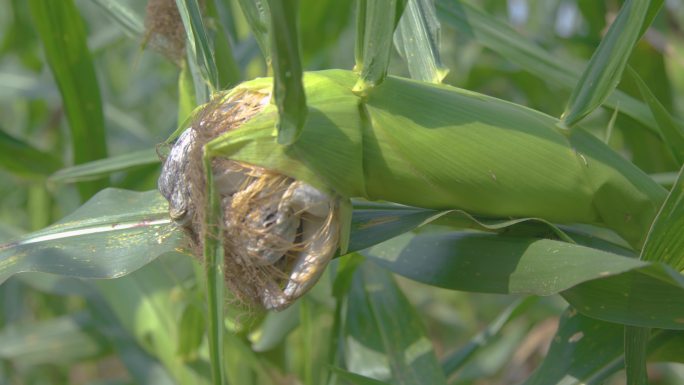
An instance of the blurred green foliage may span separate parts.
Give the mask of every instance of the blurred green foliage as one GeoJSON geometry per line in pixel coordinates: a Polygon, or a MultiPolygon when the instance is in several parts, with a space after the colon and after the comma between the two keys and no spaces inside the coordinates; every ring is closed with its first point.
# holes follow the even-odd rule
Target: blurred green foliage
{"type": "MultiPolygon", "coordinates": [[[[588,226],[553,228],[541,223],[482,223],[458,214],[440,217],[430,225],[368,249],[335,260],[314,290],[285,312],[264,314],[230,304],[225,321],[224,368],[229,384],[536,384],[623,383],[623,326],[616,322],[644,318],[640,326],[649,325],[648,317],[680,314],[684,279],[672,269],[632,259],[614,259],[615,254],[637,257],[613,232],[588,226]],[[568,246],[567,258],[597,259],[577,266],[550,266],[580,272],[543,293],[530,277],[550,277],[547,254],[535,251],[567,246],[556,236],[562,229],[584,246],[568,246]],[[387,255],[400,254],[409,243],[420,244],[428,266],[388,263],[387,255]],[[491,262],[458,281],[459,260],[491,262]],[[612,297],[633,286],[652,289],[629,294],[642,312],[634,317],[630,301],[612,297]],[[488,241],[501,236],[477,232],[492,229],[526,247],[518,249],[488,241]],[[520,259],[511,272],[494,257],[506,254],[520,259]],[[449,289],[502,293],[562,294],[539,298],[518,294],[482,294],[449,289]],[[456,237],[446,232],[455,227],[470,228],[456,237]],[[392,275],[380,266],[424,283],[392,275]],[[566,304],[589,307],[580,314],[566,304]],[[612,269],[610,279],[600,279],[605,269],[612,269]],[[452,248],[428,246],[436,240],[452,248]]],[[[203,77],[211,76],[221,89],[258,76],[270,75],[268,39],[249,27],[270,18],[259,6],[267,1],[207,0],[198,2],[207,35],[195,30],[186,35],[181,17],[168,10],[195,1],[152,1],[147,16],[145,3],[132,0],[80,0],[65,2],[7,0],[0,7],[0,240],[10,240],[65,219],[102,186],[145,192],[156,189],[159,166],[151,151],[173,133],[194,106],[209,96],[203,77]],[[151,25],[168,28],[165,36],[149,29],[151,25]],[[257,6],[253,15],[240,9],[250,3],[257,6]],[[67,27],[75,30],[69,36],[54,33],[67,27]],[[199,43],[187,50],[188,35],[199,43]],[[182,36],[179,48],[169,32],[182,36]]],[[[170,250],[160,257],[132,244],[140,256],[118,247],[125,257],[100,263],[97,258],[112,256],[75,237],[68,245],[80,253],[60,253],[51,248],[25,270],[58,272],[66,277],[37,272],[13,275],[0,286],[0,384],[210,384],[211,378],[203,268],[192,257],[170,250]],[[107,280],[81,279],[68,276],[117,277],[127,272],[124,260],[137,256],[140,269],[121,278],[107,280]],[[71,259],[89,262],[89,273],[69,271],[71,259]]],[[[623,1],[561,0],[436,0],[436,19],[423,16],[441,30],[438,61],[422,70],[438,73],[425,77],[521,104],[557,117],[565,110],[586,66],[621,8],[623,1]]],[[[641,258],[647,261],[664,261],[681,270],[681,197],[684,180],[675,181],[681,165],[684,99],[684,3],[667,0],[631,53],[617,91],[579,123],[673,192],[641,258]]],[[[299,0],[297,21],[302,69],[354,68],[357,26],[355,2],[331,0],[299,0]]],[[[642,347],[650,361],[649,375],[652,385],[684,383],[682,318],[675,318],[665,326],[680,330],[653,329],[642,347]]],[[[108,189],[62,223],[96,215],[102,222],[73,224],[77,230],[101,228],[127,209],[163,213],[147,195],[108,189]],[[112,205],[106,194],[122,199],[112,205]]],[[[389,55],[389,74],[419,78],[408,59],[416,43],[402,31],[389,55]]],[[[361,249],[384,235],[409,231],[436,213],[383,207],[401,218],[401,229],[380,228],[361,249]]],[[[435,28],[426,30],[420,55],[436,55],[426,44],[439,44],[435,28]]],[[[0,258],[0,269],[8,275],[13,262],[0,258]]],[[[367,223],[384,215],[369,207],[367,223]]],[[[60,233],[59,224],[37,235],[60,233]]],[[[188,13],[185,22],[189,25],[199,15],[188,13]]],[[[126,220],[137,221],[134,211],[126,220]]]]}

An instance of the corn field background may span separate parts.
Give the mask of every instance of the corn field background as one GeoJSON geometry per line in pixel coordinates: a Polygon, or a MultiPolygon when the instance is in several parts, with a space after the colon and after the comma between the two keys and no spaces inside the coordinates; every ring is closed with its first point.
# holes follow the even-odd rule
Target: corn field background
{"type": "MultiPolygon", "coordinates": [[[[480,384],[684,384],[684,142],[684,4],[679,0],[385,0],[148,0],[5,0],[0,9],[0,384],[480,384]],[[518,130],[506,111],[522,111],[568,139],[567,154],[554,154],[534,164],[517,160],[536,157],[539,146],[524,140],[513,158],[496,153],[510,144],[493,135],[469,148],[457,141],[436,144],[429,152],[472,163],[496,189],[496,205],[480,203],[477,184],[465,193],[462,207],[443,207],[436,196],[411,196],[405,199],[424,209],[387,203],[402,193],[380,172],[369,182],[384,200],[372,203],[354,195],[349,253],[334,259],[314,288],[282,313],[243,307],[227,293],[217,297],[211,259],[204,265],[179,246],[184,235],[168,218],[167,203],[157,191],[160,164],[158,152],[214,93],[266,75],[275,78],[247,84],[276,84],[277,146],[293,146],[318,108],[314,76],[329,76],[373,108],[385,103],[405,119],[391,128],[413,139],[412,128],[441,116],[457,116],[463,109],[449,100],[484,101],[492,106],[462,113],[469,119],[518,130]],[[581,170],[604,170],[587,178],[606,178],[608,187],[591,190],[549,182],[559,195],[545,195],[543,174],[569,153],[581,170]],[[559,197],[580,201],[590,196],[601,220],[586,221],[559,197]],[[644,215],[625,214],[625,196],[649,207],[644,215]],[[444,90],[446,101],[424,102],[420,90],[444,90]],[[519,209],[520,186],[541,191],[519,209]],[[355,71],[303,76],[302,72],[328,69],[355,71]],[[400,78],[459,87],[432,88],[400,78]],[[408,93],[392,95],[390,86],[408,93]]],[[[409,143],[404,149],[426,173],[451,165],[422,162],[409,143]]],[[[332,183],[338,191],[353,191],[342,177],[332,183]]],[[[233,152],[247,162],[252,155],[247,146],[233,152]]],[[[345,147],[331,139],[323,147],[345,147]]]]}

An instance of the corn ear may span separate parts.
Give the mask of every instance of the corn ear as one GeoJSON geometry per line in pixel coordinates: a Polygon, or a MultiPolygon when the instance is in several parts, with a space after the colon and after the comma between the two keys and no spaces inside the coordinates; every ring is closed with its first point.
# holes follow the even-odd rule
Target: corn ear
{"type": "MultiPolygon", "coordinates": [[[[361,197],[372,200],[384,200],[426,208],[444,209],[459,208],[478,215],[502,217],[537,217],[560,223],[585,223],[601,225],[613,229],[636,248],[640,248],[658,208],[667,193],[646,175],[594,137],[580,129],[568,133],[557,127],[558,119],[516,104],[457,88],[391,77],[361,97],[351,92],[357,78],[351,71],[332,70],[305,74],[304,81],[309,109],[307,121],[299,140],[291,146],[279,146],[274,128],[278,115],[274,106],[269,106],[238,129],[227,133],[207,144],[207,153],[265,167],[346,197],[361,197]]],[[[262,78],[238,86],[237,90],[262,90],[270,88],[272,79],[262,78]]]]}

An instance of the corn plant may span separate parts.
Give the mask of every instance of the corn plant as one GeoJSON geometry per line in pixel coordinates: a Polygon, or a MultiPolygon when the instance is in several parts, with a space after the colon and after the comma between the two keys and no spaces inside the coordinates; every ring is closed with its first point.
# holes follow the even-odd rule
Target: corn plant
{"type": "Polygon", "coordinates": [[[0,71],[3,121],[0,133],[0,167],[4,176],[0,254],[0,371],[3,383],[322,384],[680,384],[684,319],[684,124],[678,116],[682,106],[682,4],[651,0],[604,2],[561,1],[359,0],[352,2],[301,0],[150,0],[145,7],[133,1],[13,0],[3,5],[0,71]]]}

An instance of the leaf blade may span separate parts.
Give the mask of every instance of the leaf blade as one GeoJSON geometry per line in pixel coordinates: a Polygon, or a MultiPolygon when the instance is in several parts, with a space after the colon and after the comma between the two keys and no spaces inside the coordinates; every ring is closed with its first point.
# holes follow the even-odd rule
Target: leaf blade
{"type": "Polygon", "coordinates": [[[356,271],[349,296],[346,326],[348,330],[346,334],[348,350],[346,354],[347,367],[353,372],[380,380],[388,380],[390,375],[394,382],[407,385],[412,384],[447,384],[437,361],[431,344],[425,335],[424,329],[415,310],[405,297],[389,274],[367,262],[356,271]],[[395,316],[402,313],[402,317],[395,316]]]}
{"type": "Polygon", "coordinates": [[[412,78],[428,82],[441,83],[448,73],[448,69],[443,65],[439,51],[440,37],[441,32],[433,0],[409,0],[394,34],[394,45],[407,62],[410,73],[412,78]]]}
{"type": "MultiPolygon", "coordinates": [[[[107,153],[105,134],[105,125],[100,92],[91,55],[86,44],[86,35],[82,20],[72,0],[56,2],[47,0],[30,0],[29,4],[34,23],[43,43],[46,57],[59,88],[70,128],[73,151],[74,163],[78,164],[106,157],[107,153]]],[[[80,183],[79,188],[82,198],[87,198],[106,186],[103,180],[80,183]]]]}
{"type": "Polygon", "coordinates": [[[301,133],[307,118],[306,96],[304,90],[302,79],[302,69],[299,50],[299,42],[296,28],[297,0],[268,0],[270,12],[270,27],[269,32],[271,52],[271,57],[274,74],[273,94],[278,110],[279,118],[276,126],[278,134],[278,143],[287,146],[294,144],[297,140],[301,133]]]}
{"type": "Polygon", "coordinates": [[[12,242],[0,245],[0,282],[17,272],[36,271],[85,278],[115,278],[129,273],[140,268],[155,259],[159,255],[176,250],[181,235],[170,221],[168,217],[166,200],[155,191],[144,193],[137,193],[114,189],[106,189],[99,193],[75,212],[58,223],[40,231],[32,233],[12,242]]]}
{"type": "Polygon", "coordinates": [[[616,87],[619,82],[631,51],[639,37],[650,4],[650,0],[627,0],[623,5],[617,17],[594,53],[573,91],[568,102],[566,109],[561,118],[562,124],[571,128],[600,105],[616,87]]]}
{"type": "Polygon", "coordinates": [[[81,164],[81,165],[65,168],[57,171],[49,177],[49,181],[59,183],[73,183],[101,178],[115,172],[126,171],[141,166],[158,163],[159,158],[155,150],[148,149],[111,157],[81,164]]]}

